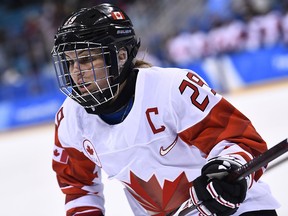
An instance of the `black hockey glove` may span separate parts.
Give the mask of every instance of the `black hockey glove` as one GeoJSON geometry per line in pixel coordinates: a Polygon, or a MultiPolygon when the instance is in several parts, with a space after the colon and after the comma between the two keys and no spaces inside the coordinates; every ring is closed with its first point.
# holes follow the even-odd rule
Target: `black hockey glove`
{"type": "Polygon", "coordinates": [[[239,207],[240,203],[242,203],[246,197],[247,187],[247,180],[250,180],[245,178],[239,181],[231,183],[225,181],[225,177],[228,173],[242,165],[236,158],[229,156],[224,156],[211,159],[202,169],[202,174],[197,178],[193,181],[193,185],[190,189],[190,194],[192,202],[197,208],[200,213],[205,216],[212,215],[223,216],[227,216],[235,213],[239,207]]]}

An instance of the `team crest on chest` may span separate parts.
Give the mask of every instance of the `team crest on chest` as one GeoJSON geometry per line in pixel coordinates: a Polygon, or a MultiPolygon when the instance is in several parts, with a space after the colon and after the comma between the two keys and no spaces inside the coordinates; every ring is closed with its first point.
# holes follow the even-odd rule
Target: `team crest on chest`
{"type": "Polygon", "coordinates": [[[102,165],[95,149],[92,143],[87,139],[86,138],[83,142],[83,146],[84,150],[86,153],[86,154],[89,158],[89,159],[93,161],[97,166],[102,167],[102,165]]]}

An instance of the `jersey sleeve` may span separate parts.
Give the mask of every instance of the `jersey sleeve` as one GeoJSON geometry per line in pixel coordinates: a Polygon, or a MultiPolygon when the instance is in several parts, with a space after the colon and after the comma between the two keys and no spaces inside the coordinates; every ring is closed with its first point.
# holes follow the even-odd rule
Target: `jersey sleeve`
{"type": "MultiPolygon", "coordinates": [[[[178,87],[177,92],[172,98],[179,98],[174,100],[174,108],[177,121],[177,128],[179,137],[190,146],[196,146],[203,154],[208,159],[216,156],[225,155],[235,155],[243,161],[243,163],[250,161],[253,157],[257,156],[267,150],[267,145],[265,142],[256,130],[249,119],[224,98],[206,85],[197,74],[189,70],[177,83],[178,87]]],[[[255,172],[254,179],[258,180],[263,173],[263,170],[255,172]]]]}
{"type": "Polygon", "coordinates": [[[58,114],[56,115],[55,136],[55,142],[53,154],[53,158],[52,165],[53,169],[56,173],[58,183],[60,188],[65,195],[65,202],[66,216],[100,216],[104,215],[104,206],[103,185],[101,181],[101,172],[100,168],[91,161],[81,152],[74,148],[70,147],[63,147],[59,140],[58,132],[58,128],[60,124],[58,111],[58,114]]]}

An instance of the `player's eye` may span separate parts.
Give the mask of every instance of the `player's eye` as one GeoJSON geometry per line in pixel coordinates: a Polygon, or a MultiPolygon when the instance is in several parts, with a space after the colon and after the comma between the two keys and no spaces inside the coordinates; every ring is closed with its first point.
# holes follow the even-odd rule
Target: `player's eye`
{"type": "Polygon", "coordinates": [[[83,57],[80,57],[79,60],[80,65],[81,64],[85,64],[90,62],[94,60],[91,59],[91,57],[87,56],[83,57]]]}
{"type": "Polygon", "coordinates": [[[70,59],[67,59],[67,62],[70,68],[71,67],[74,65],[74,61],[70,59]]]}

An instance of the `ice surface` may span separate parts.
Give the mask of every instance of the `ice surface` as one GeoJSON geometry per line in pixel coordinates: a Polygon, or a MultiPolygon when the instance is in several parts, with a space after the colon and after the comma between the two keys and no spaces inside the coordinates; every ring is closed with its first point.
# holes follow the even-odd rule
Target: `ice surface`
{"type": "MultiPolygon", "coordinates": [[[[0,207],[1,205],[0,216],[17,216],[21,215],[38,216],[65,216],[64,204],[64,198],[57,185],[55,175],[51,167],[51,163],[54,133],[54,129],[52,124],[40,126],[7,132],[0,134],[0,207]]],[[[226,98],[250,118],[253,122],[257,130],[268,143],[269,147],[271,147],[288,136],[288,83],[282,83],[281,85],[245,91],[238,93],[226,96],[226,98]]],[[[284,216],[288,214],[287,196],[288,192],[287,183],[288,174],[287,170],[288,166],[288,161],[273,169],[267,171],[263,176],[263,180],[270,184],[272,191],[282,205],[278,212],[279,216],[284,216]]],[[[128,216],[133,215],[125,198],[120,183],[113,180],[107,180],[105,173],[104,176],[106,203],[106,215],[110,216],[123,215],[128,216]]]]}

